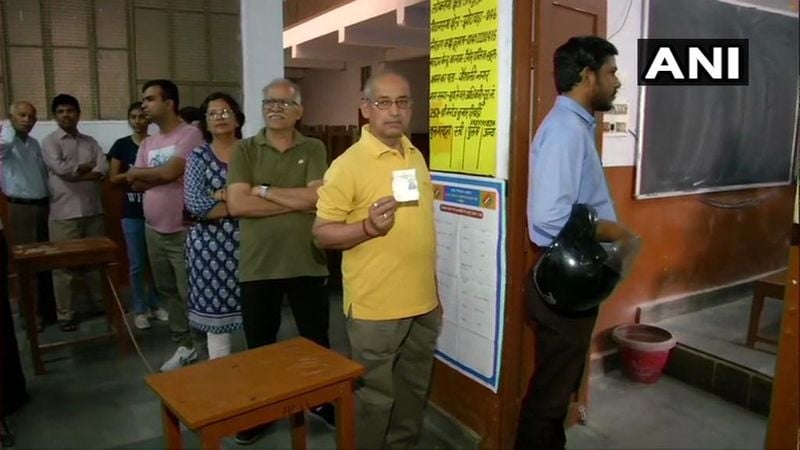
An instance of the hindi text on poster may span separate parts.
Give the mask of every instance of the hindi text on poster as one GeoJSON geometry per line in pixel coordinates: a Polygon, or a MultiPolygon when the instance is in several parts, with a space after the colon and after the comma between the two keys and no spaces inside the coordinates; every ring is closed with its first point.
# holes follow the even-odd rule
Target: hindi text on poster
{"type": "Polygon", "coordinates": [[[496,136],[498,72],[497,49],[498,31],[497,0],[431,0],[430,101],[431,168],[435,170],[486,175],[496,175],[496,136]]]}

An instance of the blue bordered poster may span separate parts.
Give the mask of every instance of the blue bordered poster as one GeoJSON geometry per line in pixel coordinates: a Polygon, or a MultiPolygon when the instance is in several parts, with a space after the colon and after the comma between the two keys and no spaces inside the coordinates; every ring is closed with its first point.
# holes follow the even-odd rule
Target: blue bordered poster
{"type": "Polygon", "coordinates": [[[505,288],[505,181],[496,179],[453,174],[432,173],[437,240],[437,281],[444,314],[442,330],[437,345],[436,356],[445,363],[496,393],[498,389],[502,349],[505,288]]]}

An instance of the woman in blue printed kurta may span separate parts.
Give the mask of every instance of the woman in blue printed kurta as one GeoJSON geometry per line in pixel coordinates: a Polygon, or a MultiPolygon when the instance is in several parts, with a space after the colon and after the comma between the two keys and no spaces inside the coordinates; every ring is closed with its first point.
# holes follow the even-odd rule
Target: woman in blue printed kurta
{"type": "Polygon", "coordinates": [[[193,150],[188,158],[184,181],[184,195],[186,211],[192,224],[186,236],[186,253],[189,288],[189,322],[192,327],[207,334],[209,357],[212,359],[230,354],[230,333],[242,328],[240,297],[238,280],[239,252],[239,225],[237,219],[231,218],[227,208],[225,190],[228,160],[241,135],[244,116],[236,101],[225,93],[213,93],[207,97],[201,108],[206,115],[200,126],[208,143],[193,150]]]}

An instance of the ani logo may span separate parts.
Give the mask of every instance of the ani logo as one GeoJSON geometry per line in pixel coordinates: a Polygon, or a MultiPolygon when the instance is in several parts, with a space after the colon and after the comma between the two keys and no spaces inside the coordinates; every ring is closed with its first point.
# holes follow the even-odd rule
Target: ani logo
{"type": "Polygon", "coordinates": [[[748,85],[749,74],[748,39],[638,39],[638,72],[640,85],[748,85]]]}

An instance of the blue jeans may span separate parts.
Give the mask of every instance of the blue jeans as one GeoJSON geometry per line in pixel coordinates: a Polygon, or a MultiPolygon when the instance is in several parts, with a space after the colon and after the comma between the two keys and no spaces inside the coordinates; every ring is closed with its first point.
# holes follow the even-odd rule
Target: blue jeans
{"type": "Polygon", "coordinates": [[[160,303],[156,290],[152,285],[147,285],[145,281],[145,268],[148,267],[148,256],[145,235],[145,219],[123,218],[121,223],[126,243],[128,255],[133,306],[135,314],[145,314],[152,308],[158,307],[160,303]]]}

